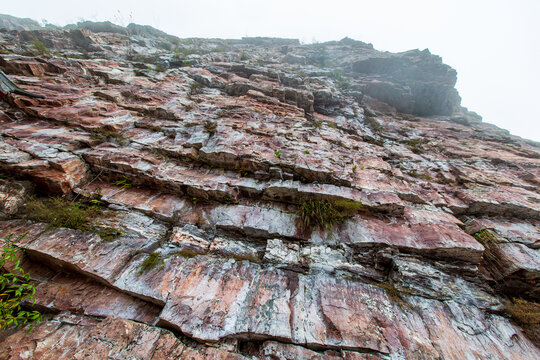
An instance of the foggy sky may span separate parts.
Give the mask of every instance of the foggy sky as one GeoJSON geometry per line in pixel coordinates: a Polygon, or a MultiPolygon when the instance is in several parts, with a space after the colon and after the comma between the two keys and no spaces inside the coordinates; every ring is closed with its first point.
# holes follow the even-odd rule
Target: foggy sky
{"type": "Polygon", "coordinates": [[[339,40],[346,36],[373,44],[376,49],[396,52],[417,48],[422,49],[429,48],[432,53],[442,56],[444,62],[458,71],[457,88],[462,98],[462,105],[480,114],[484,121],[495,124],[525,138],[540,141],[540,69],[535,63],[540,56],[540,0],[458,0],[448,1],[424,0],[316,1],[273,0],[269,1],[254,0],[210,1],[198,0],[184,1],[162,0],[145,1],[129,0],[91,0],[87,1],[61,0],[38,0],[15,1],[3,0],[0,13],[49,22],[61,26],[83,20],[101,21],[108,20],[124,26],[131,22],[150,25],[180,37],[240,38],[244,36],[264,36],[297,38],[304,42],[339,40]]]}

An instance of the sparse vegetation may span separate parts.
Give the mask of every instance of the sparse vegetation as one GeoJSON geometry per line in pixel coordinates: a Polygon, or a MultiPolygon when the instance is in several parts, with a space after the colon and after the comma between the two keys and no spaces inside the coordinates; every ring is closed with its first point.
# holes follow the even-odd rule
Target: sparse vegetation
{"type": "Polygon", "coordinates": [[[164,262],[162,258],[161,259],[161,254],[157,252],[153,252],[147,256],[141,265],[139,269],[139,275],[141,275],[148,271],[152,270],[153,269],[160,263],[162,268],[164,266],[164,262]]]}
{"type": "Polygon", "coordinates": [[[304,150],[304,154],[310,154],[310,151],[308,150],[304,150]]]}
{"type": "Polygon", "coordinates": [[[36,38],[34,38],[31,42],[37,52],[41,55],[50,54],[50,50],[47,48],[43,42],[36,38]]]}
{"type": "Polygon", "coordinates": [[[281,152],[280,150],[276,150],[274,153],[275,157],[277,158],[281,158],[281,152]]]}
{"type": "Polygon", "coordinates": [[[355,172],[356,172],[357,168],[357,165],[355,165],[352,167],[352,171],[355,172]]]}
{"type": "Polygon", "coordinates": [[[337,69],[332,72],[330,76],[334,79],[336,84],[338,88],[342,90],[346,90],[351,88],[351,84],[347,78],[343,76],[343,70],[339,69],[337,69]]]}
{"type": "Polygon", "coordinates": [[[483,229],[473,234],[473,236],[476,240],[485,245],[491,243],[497,244],[499,241],[496,236],[492,231],[492,230],[487,229],[483,229]]]}
{"type": "Polygon", "coordinates": [[[211,135],[216,133],[217,129],[217,123],[209,120],[206,120],[204,124],[205,131],[211,135]]]}
{"type": "Polygon", "coordinates": [[[316,120],[314,118],[313,123],[312,121],[314,127],[317,128],[321,128],[322,126],[322,121],[316,120]]]}
{"type": "Polygon", "coordinates": [[[384,129],[378,121],[372,116],[367,116],[364,118],[364,122],[367,127],[370,128],[373,133],[379,133],[383,131],[384,129]]]}
{"type": "Polygon", "coordinates": [[[384,290],[390,300],[398,304],[401,308],[406,307],[410,307],[409,303],[407,303],[396,288],[393,282],[389,281],[391,282],[370,282],[370,284],[378,287],[384,290]]]}
{"type": "Polygon", "coordinates": [[[115,185],[120,187],[124,189],[128,189],[132,187],[132,184],[129,178],[128,178],[124,175],[122,178],[116,181],[112,182],[112,185],[115,185]]]}
{"type": "Polygon", "coordinates": [[[19,236],[14,241],[12,233],[2,239],[2,250],[0,258],[0,330],[6,329],[10,326],[21,327],[28,325],[31,332],[36,322],[42,321],[42,316],[40,312],[36,311],[28,311],[23,308],[23,302],[29,302],[34,304],[36,300],[34,296],[36,290],[34,285],[30,283],[30,275],[26,273],[20,266],[21,261],[17,254],[19,250],[16,246],[16,242],[25,236],[23,235],[19,236]],[[5,266],[11,265],[9,269],[5,266]]]}
{"type": "Polygon", "coordinates": [[[92,130],[90,136],[91,138],[100,142],[100,143],[107,142],[114,142],[120,145],[125,146],[130,142],[120,134],[113,131],[107,130],[103,128],[97,128],[92,130]]]}
{"type": "Polygon", "coordinates": [[[32,198],[27,201],[22,211],[23,214],[28,218],[35,221],[47,223],[49,228],[59,228],[64,227],[98,234],[104,241],[112,241],[124,233],[112,227],[96,227],[93,222],[98,218],[103,215],[103,210],[96,204],[100,203],[99,199],[90,199],[87,203],[83,203],[72,201],[59,197],[40,199],[32,198]]]}
{"type": "Polygon", "coordinates": [[[310,229],[319,228],[325,230],[330,230],[333,226],[342,222],[353,215],[362,208],[361,202],[349,200],[339,200],[335,201],[323,200],[312,200],[308,199],[300,202],[297,211],[301,225],[304,229],[310,229]]]}
{"type": "Polygon", "coordinates": [[[412,170],[407,173],[407,174],[413,177],[421,179],[428,181],[432,181],[434,179],[428,174],[424,173],[420,173],[416,170],[412,170]]]}
{"type": "Polygon", "coordinates": [[[64,227],[86,231],[90,231],[92,220],[101,214],[101,210],[97,205],[87,206],[77,202],[73,202],[61,197],[55,197],[47,199],[40,199],[32,198],[26,202],[23,212],[27,217],[33,220],[47,223],[49,227],[54,228],[64,227]]]}
{"type": "Polygon", "coordinates": [[[424,153],[425,151],[422,145],[423,144],[424,144],[428,141],[421,139],[410,139],[412,140],[407,140],[405,143],[407,146],[413,153],[418,154],[424,153]]]}
{"type": "Polygon", "coordinates": [[[507,313],[511,315],[515,322],[521,326],[529,338],[537,342],[540,340],[540,305],[539,303],[527,301],[522,299],[515,298],[511,301],[507,301],[506,308],[507,313]]]}

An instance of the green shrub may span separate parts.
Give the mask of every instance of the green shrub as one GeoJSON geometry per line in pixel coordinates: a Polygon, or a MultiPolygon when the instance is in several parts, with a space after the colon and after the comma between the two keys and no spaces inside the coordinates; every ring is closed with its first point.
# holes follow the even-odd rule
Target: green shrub
{"type": "Polygon", "coordinates": [[[313,229],[317,227],[324,230],[330,230],[333,226],[342,222],[353,215],[362,208],[362,204],[359,202],[348,200],[329,201],[327,200],[311,200],[307,199],[300,202],[297,209],[297,214],[302,227],[309,230],[313,229]]]}
{"type": "MultiPolygon", "coordinates": [[[[22,302],[30,302],[34,304],[36,300],[34,296],[36,290],[34,285],[30,284],[30,275],[24,272],[20,265],[20,260],[17,256],[17,252],[16,241],[11,239],[14,235],[10,234],[2,239],[3,245],[0,260],[0,330],[5,329],[12,325],[18,328],[26,325],[30,325],[29,332],[33,329],[35,323],[42,320],[42,315],[37,311],[27,311],[23,309],[22,302]],[[8,263],[12,263],[12,268],[8,270],[4,268],[8,263]]],[[[20,240],[24,235],[21,235],[16,240],[20,240]]]]}

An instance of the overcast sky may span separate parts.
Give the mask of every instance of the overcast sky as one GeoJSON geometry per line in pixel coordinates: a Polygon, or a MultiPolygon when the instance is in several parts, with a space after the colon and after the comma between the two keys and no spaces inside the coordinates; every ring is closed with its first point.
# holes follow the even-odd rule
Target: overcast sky
{"type": "Polygon", "coordinates": [[[0,13],[63,25],[83,20],[103,21],[108,20],[124,26],[130,23],[148,24],[180,37],[204,37],[237,38],[245,36],[267,36],[297,38],[304,42],[338,40],[346,36],[373,44],[376,49],[395,52],[418,48],[429,48],[432,53],[442,56],[444,62],[456,69],[458,73],[457,87],[462,98],[462,104],[483,116],[484,120],[509,130],[514,134],[540,141],[540,66],[536,63],[540,57],[540,0],[380,0],[332,1],[256,0],[209,1],[199,0],[182,1],[164,0],[91,0],[87,1],[65,0],[1,0],[0,13]]]}

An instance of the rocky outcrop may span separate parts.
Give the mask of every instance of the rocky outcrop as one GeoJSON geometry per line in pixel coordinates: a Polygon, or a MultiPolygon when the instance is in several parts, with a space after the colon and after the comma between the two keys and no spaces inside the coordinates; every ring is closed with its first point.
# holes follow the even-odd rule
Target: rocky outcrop
{"type": "Polygon", "coordinates": [[[321,44],[304,45],[290,39],[250,38],[239,40],[179,39],[146,26],[86,22],[59,30],[0,31],[0,68],[22,89],[46,96],[42,99],[12,93],[0,102],[0,235],[21,236],[17,245],[25,251],[21,261],[36,287],[36,302],[24,304],[46,315],[31,333],[13,327],[0,333],[0,359],[36,358],[245,359],[530,359],[539,357],[537,323],[525,322],[510,305],[518,298],[533,304],[539,301],[540,147],[481,121],[477,115],[459,106],[455,71],[425,50],[393,54],[378,52],[371,45],[349,39],[321,44]],[[309,228],[300,210],[311,203],[337,206],[337,221],[309,228]],[[61,221],[74,210],[81,221],[61,221]]]}

